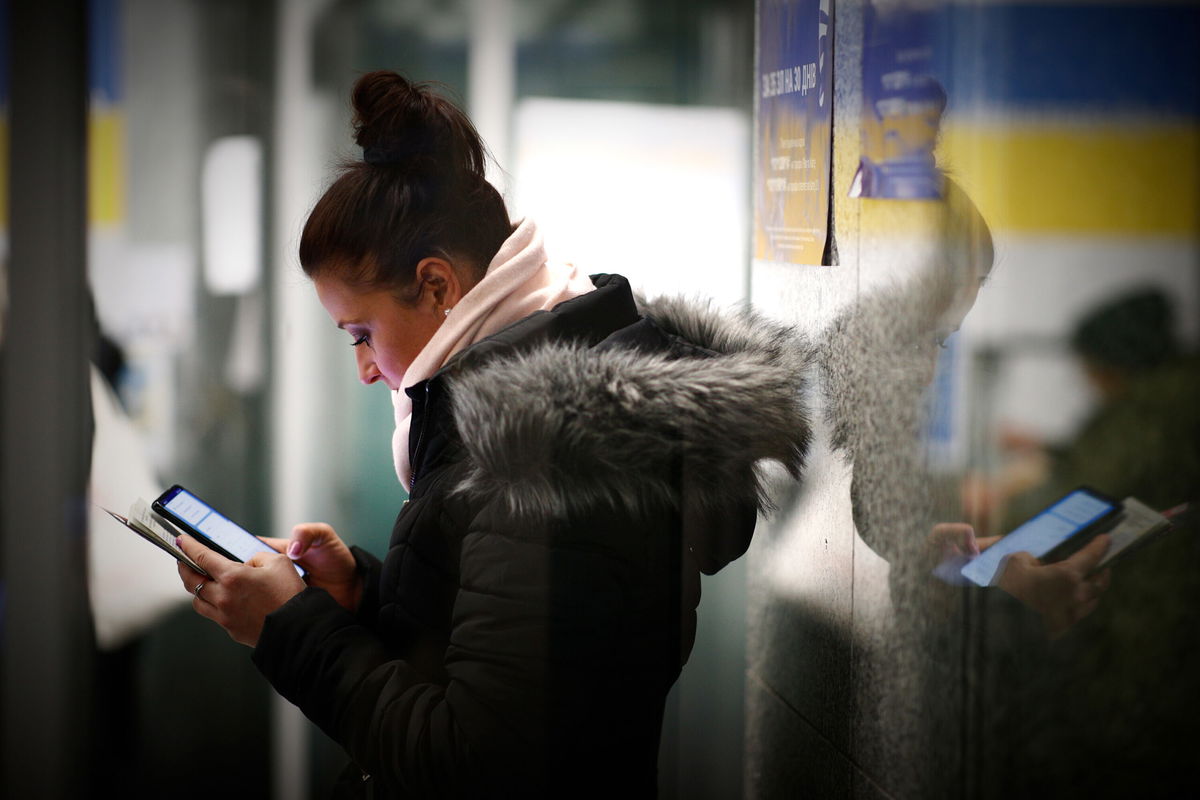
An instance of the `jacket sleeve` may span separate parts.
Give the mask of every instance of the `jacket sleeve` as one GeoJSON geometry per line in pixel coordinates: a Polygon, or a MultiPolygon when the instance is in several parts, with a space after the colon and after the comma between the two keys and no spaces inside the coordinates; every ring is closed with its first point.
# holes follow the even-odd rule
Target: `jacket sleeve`
{"type": "MultiPolygon", "coordinates": [[[[586,764],[608,764],[608,771],[620,773],[630,751],[644,754],[647,764],[634,766],[652,785],[662,698],[674,675],[663,676],[662,659],[678,662],[678,619],[671,636],[663,637],[662,602],[645,603],[647,592],[661,599],[678,593],[668,580],[651,587],[629,571],[645,572],[620,547],[596,546],[596,532],[630,529],[603,515],[583,526],[556,526],[556,532],[523,529],[518,536],[500,517],[483,514],[474,517],[463,539],[460,582],[445,661],[447,684],[428,683],[408,662],[393,658],[380,638],[321,590],[307,589],[268,617],[253,660],[273,686],[346,750],[358,766],[390,791],[418,796],[528,796],[546,791],[546,785],[586,764]],[[654,613],[634,613],[632,598],[654,613]]],[[[653,565],[665,576],[673,571],[664,563],[653,565]]]]}
{"type": "Polygon", "coordinates": [[[357,546],[351,546],[350,550],[355,560],[357,572],[360,576],[363,583],[363,589],[357,611],[357,618],[365,625],[373,628],[380,606],[379,588],[382,565],[378,558],[357,546]]]}
{"type": "Polygon", "coordinates": [[[471,772],[452,704],[446,701],[446,688],[427,681],[404,661],[391,658],[383,641],[323,590],[306,589],[268,617],[252,659],[280,694],[300,708],[319,728],[345,748],[360,770],[394,791],[408,791],[417,796],[455,795],[458,789],[449,782],[469,780],[471,772]]]}

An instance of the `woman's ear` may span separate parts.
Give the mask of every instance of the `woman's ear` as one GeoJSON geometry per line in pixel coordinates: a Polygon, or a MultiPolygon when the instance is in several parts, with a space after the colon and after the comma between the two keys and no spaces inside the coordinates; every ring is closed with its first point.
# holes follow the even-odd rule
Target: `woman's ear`
{"type": "Polygon", "coordinates": [[[439,314],[457,304],[465,292],[454,266],[444,258],[432,256],[423,259],[417,264],[415,273],[420,286],[420,295],[417,302],[419,306],[427,307],[439,314]]]}

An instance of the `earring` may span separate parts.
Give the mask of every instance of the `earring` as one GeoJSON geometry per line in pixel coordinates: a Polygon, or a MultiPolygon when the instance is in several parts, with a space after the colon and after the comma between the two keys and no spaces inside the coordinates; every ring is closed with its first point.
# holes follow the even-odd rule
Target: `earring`
{"type": "Polygon", "coordinates": [[[444,315],[448,316],[450,314],[451,308],[448,308],[444,309],[444,315]]]}

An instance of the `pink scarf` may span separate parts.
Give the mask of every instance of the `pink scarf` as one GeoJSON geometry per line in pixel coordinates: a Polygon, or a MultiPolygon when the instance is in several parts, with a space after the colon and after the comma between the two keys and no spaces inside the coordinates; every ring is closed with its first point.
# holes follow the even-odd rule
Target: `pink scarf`
{"type": "Polygon", "coordinates": [[[409,435],[412,411],[412,402],[404,390],[431,377],[453,356],[463,349],[540,310],[548,310],[562,302],[590,291],[594,288],[589,278],[573,266],[548,263],[541,235],[532,221],[526,218],[504,243],[490,264],[482,280],[465,294],[406,371],[402,389],[392,394],[396,426],[392,441],[395,467],[399,479],[406,489],[411,489],[411,466],[409,462],[409,435]]]}

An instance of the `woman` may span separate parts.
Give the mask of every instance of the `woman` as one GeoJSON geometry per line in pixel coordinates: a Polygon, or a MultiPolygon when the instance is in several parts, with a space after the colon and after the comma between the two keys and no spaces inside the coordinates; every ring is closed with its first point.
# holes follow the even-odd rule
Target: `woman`
{"type": "Polygon", "coordinates": [[[327,524],[304,524],[275,546],[287,553],[235,565],[185,538],[181,545],[212,577],[180,569],[196,610],[254,649],[253,660],[275,688],[346,749],[354,763],[346,782],[377,796],[653,796],[664,700],[693,644],[700,571],[711,574],[744,552],[765,499],[755,463],[769,457],[798,472],[809,433],[797,383],[808,352],[787,330],[745,316],[727,317],[676,300],[639,307],[625,280],[615,275],[582,276],[572,268],[548,263],[532,221],[511,224],[499,193],[484,179],[484,148],[469,120],[448,101],[392,72],[361,77],[352,94],[363,161],[348,165],[313,209],[300,242],[300,259],[332,321],[350,335],[363,383],[381,382],[393,391],[397,421],[394,444],[397,475],[410,491],[383,561],[345,544],[327,524]],[[288,558],[309,568],[307,584],[298,578],[288,558]]]}

